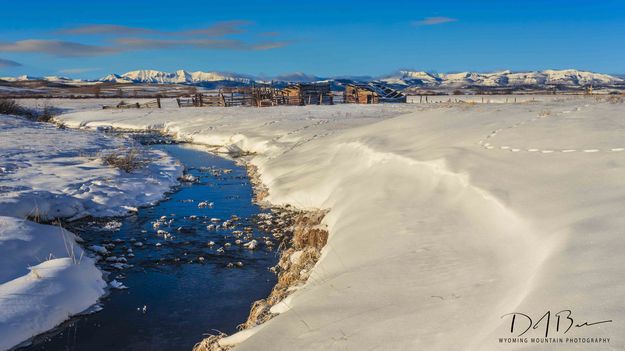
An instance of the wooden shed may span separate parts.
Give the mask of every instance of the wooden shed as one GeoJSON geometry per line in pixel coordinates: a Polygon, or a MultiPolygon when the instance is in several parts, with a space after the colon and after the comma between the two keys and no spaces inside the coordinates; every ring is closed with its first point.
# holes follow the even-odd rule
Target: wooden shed
{"type": "Polygon", "coordinates": [[[344,97],[344,102],[347,103],[370,104],[375,104],[379,103],[379,97],[378,93],[373,90],[370,86],[361,84],[347,84],[345,88],[344,97]]]}
{"type": "Polygon", "coordinates": [[[379,82],[371,82],[367,84],[347,84],[345,88],[344,97],[344,102],[347,103],[371,104],[384,103],[406,103],[406,95],[399,91],[389,87],[379,82]]]}
{"type": "Polygon", "coordinates": [[[281,90],[282,94],[284,98],[284,104],[289,105],[301,105],[305,104],[301,97],[300,93],[300,89],[299,85],[290,85],[292,86],[288,86],[281,90]]]}
{"type": "Polygon", "coordinates": [[[317,104],[333,104],[333,96],[331,92],[329,83],[301,83],[292,85],[282,89],[283,94],[292,102],[297,102],[302,105],[317,104]]]}

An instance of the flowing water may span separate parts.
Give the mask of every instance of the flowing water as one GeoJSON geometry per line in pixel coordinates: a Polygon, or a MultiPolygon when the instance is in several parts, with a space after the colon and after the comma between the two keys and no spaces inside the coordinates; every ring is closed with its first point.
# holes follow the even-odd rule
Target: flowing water
{"type": "Polygon", "coordinates": [[[267,269],[277,263],[277,251],[263,245],[251,250],[235,244],[233,233],[240,235],[245,230],[255,237],[266,235],[255,228],[253,218],[264,210],[252,203],[252,188],[244,169],[233,162],[183,144],[173,145],[154,145],[150,147],[166,151],[181,161],[198,181],[193,183],[184,183],[156,206],[140,209],[136,215],[116,220],[84,220],[70,228],[86,241],[85,246],[96,245],[109,247],[109,262],[101,260],[100,267],[110,272],[109,281],[114,279],[129,288],[124,290],[112,289],[110,295],[101,300],[102,311],[75,318],[48,335],[38,337],[33,344],[23,350],[79,350],[100,351],[140,350],[144,351],[189,350],[209,332],[220,331],[234,333],[236,325],[245,321],[253,301],[267,296],[276,281],[275,275],[267,269]],[[209,224],[220,224],[234,215],[240,218],[233,228],[208,229],[209,224]],[[221,254],[218,249],[231,242],[221,254]],[[153,228],[156,221],[160,222],[160,228],[153,228]],[[206,207],[200,202],[209,202],[206,207]]]}

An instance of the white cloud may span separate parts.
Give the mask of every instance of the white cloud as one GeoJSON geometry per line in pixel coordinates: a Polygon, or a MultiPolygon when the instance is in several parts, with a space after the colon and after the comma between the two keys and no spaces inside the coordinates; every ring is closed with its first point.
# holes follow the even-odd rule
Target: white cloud
{"type": "Polygon", "coordinates": [[[413,22],[414,25],[422,26],[431,25],[435,25],[458,21],[457,20],[456,18],[444,17],[428,17],[421,20],[413,22]]]}

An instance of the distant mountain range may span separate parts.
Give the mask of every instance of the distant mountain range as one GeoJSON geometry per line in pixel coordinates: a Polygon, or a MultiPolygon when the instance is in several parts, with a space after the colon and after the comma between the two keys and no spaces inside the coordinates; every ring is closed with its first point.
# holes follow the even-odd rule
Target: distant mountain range
{"type": "Polygon", "coordinates": [[[610,75],[570,69],[568,70],[549,70],[529,72],[517,72],[505,71],[489,73],[464,72],[460,73],[439,74],[416,71],[400,71],[398,75],[386,77],[380,80],[388,84],[410,87],[417,87],[421,86],[430,87],[446,86],[451,88],[476,86],[481,87],[508,87],[531,86],[551,86],[556,85],[574,87],[578,87],[591,85],[596,86],[607,86],[625,83],[624,79],[610,75]]]}
{"type": "MultiPolygon", "coordinates": [[[[493,88],[540,87],[558,86],[571,87],[585,87],[591,85],[595,87],[625,86],[625,79],[611,75],[570,69],[566,70],[552,70],[521,72],[504,71],[488,73],[469,72],[453,73],[435,73],[404,70],[392,75],[375,78],[371,77],[321,77],[300,73],[296,73],[269,78],[262,78],[232,73],[191,71],[179,70],[172,73],[154,70],[136,70],[119,75],[111,74],[96,80],[100,82],[123,83],[182,84],[209,87],[248,85],[254,83],[267,83],[272,82],[278,85],[285,85],[290,83],[313,82],[329,81],[337,85],[354,82],[380,81],[393,87],[403,89],[408,88],[451,89],[476,87],[493,88]]],[[[68,84],[92,83],[96,81],[84,81],[55,76],[41,77],[21,76],[0,78],[0,80],[13,82],[18,81],[39,80],[68,84]]]]}

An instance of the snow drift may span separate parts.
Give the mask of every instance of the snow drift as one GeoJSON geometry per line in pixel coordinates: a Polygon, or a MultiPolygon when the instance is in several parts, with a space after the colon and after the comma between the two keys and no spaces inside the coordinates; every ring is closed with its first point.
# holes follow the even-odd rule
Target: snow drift
{"type": "Polygon", "coordinates": [[[73,234],[55,226],[43,225],[12,217],[0,216],[0,350],[9,349],[34,336],[53,328],[71,316],[87,310],[103,294],[106,285],[92,258],[84,256],[82,249],[75,243],[76,238],[73,234]]]}

